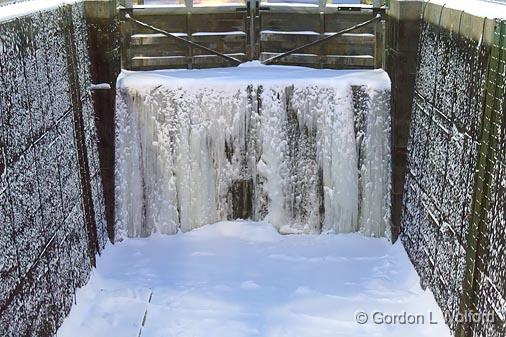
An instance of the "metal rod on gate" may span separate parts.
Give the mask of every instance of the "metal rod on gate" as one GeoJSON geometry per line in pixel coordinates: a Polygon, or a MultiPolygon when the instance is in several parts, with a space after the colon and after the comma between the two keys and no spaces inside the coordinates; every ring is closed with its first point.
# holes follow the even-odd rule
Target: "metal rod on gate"
{"type": "Polygon", "coordinates": [[[225,54],[219,52],[212,49],[196,43],[185,39],[161,29],[157,28],[153,26],[133,18],[129,14],[125,14],[125,18],[139,25],[152,30],[179,41],[183,43],[206,51],[210,53],[221,57],[225,59],[238,65],[242,63],[242,61],[238,59],[225,54]]]}
{"type": "Polygon", "coordinates": [[[296,48],[275,56],[263,61],[262,64],[269,64],[279,59],[294,53],[302,50],[328,41],[339,36],[349,32],[365,26],[377,20],[381,19],[381,15],[379,14],[373,18],[366,21],[333,34],[323,38],[317,40],[296,48]]]}

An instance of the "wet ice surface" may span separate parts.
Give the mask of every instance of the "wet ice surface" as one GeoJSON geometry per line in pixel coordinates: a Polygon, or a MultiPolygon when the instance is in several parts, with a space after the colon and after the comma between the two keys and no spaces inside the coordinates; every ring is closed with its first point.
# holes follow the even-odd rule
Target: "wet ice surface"
{"type": "Polygon", "coordinates": [[[100,258],[89,283],[77,292],[77,303],[58,333],[58,337],[140,336],[145,337],[235,337],[250,336],[281,337],[330,336],[334,337],[375,336],[387,337],[450,336],[430,291],[424,292],[419,285],[419,279],[409,261],[401,244],[390,245],[387,240],[367,237],[357,234],[323,235],[280,235],[270,224],[249,222],[223,222],[172,236],[154,236],[144,239],[129,239],[108,248],[100,258]],[[355,314],[363,310],[371,316],[376,311],[391,314],[419,314],[425,316],[425,325],[400,325],[356,324],[355,314]],[[433,320],[440,324],[429,325],[429,312],[433,312],[433,320]]]}

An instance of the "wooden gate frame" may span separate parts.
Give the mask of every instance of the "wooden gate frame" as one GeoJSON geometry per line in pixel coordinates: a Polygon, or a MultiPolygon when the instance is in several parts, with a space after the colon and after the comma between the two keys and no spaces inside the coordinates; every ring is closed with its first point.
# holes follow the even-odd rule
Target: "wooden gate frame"
{"type": "MultiPolygon", "coordinates": [[[[373,5],[348,4],[329,4],[324,0],[319,0],[319,4],[281,4],[247,0],[243,3],[226,3],[218,5],[206,5],[194,4],[192,0],[186,0],[179,5],[157,6],[143,5],[144,0],[120,0],[119,18],[122,22],[122,65],[124,69],[145,70],[168,67],[177,68],[191,68],[227,66],[224,62],[194,53],[194,49],[189,46],[183,56],[179,50],[178,56],[164,56],[167,63],[158,56],[152,57],[149,51],[151,47],[135,40],[142,34],[134,34],[135,29],[125,23],[124,16],[126,12],[138,20],[146,22],[143,17],[186,17],[185,27],[181,27],[180,32],[191,41],[195,33],[193,27],[203,15],[222,17],[228,15],[236,19],[243,14],[243,34],[245,42],[244,48],[239,54],[237,50],[229,53],[225,50],[218,50],[230,56],[242,59],[242,61],[263,60],[312,41],[316,38],[320,39],[339,30],[355,25],[379,14],[384,15],[383,1],[375,0],[373,5]],[[268,24],[265,30],[265,21],[273,22],[273,16],[282,28],[293,18],[292,25],[302,24],[299,30],[296,25],[290,29],[276,29],[271,31],[268,24]],[[271,41],[264,42],[270,33],[280,34],[274,38],[279,39],[280,49],[275,50],[271,41]],[[312,32],[307,31],[308,22],[312,22],[312,32]],[[142,50],[139,57],[139,44],[143,45],[142,50]],[[265,48],[266,44],[270,45],[270,51],[265,48]]],[[[323,46],[306,54],[291,55],[277,64],[303,65],[320,68],[381,68],[384,64],[384,37],[385,23],[381,19],[365,34],[349,34],[339,41],[338,52],[323,46]],[[356,55],[365,49],[370,51],[356,55]]]]}

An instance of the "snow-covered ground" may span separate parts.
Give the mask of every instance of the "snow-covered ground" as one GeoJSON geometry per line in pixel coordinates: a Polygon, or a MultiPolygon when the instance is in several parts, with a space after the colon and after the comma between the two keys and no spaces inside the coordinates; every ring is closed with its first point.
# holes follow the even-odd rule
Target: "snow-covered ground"
{"type": "Polygon", "coordinates": [[[367,237],[357,234],[323,235],[281,235],[269,224],[243,221],[223,222],[171,236],[154,236],[143,239],[129,239],[108,248],[100,258],[89,283],[77,292],[76,304],[58,333],[57,337],[176,337],[240,337],[244,336],[279,337],[331,336],[356,337],[386,337],[451,336],[431,293],[420,288],[419,279],[399,242],[392,246],[387,240],[367,237]],[[356,317],[359,312],[367,313],[369,320],[383,321],[395,316],[402,320],[403,315],[418,315],[418,324],[357,324],[356,317]],[[429,319],[440,324],[430,324],[429,319]]]}

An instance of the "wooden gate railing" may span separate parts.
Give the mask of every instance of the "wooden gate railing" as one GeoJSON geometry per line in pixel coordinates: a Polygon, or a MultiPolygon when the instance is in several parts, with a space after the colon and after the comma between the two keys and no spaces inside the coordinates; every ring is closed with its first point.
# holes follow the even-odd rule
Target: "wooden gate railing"
{"type": "MultiPolygon", "coordinates": [[[[119,11],[122,37],[122,65],[124,69],[141,70],[164,68],[200,68],[230,66],[231,63],[204,50],[184,44],[125,19],[126,12],[136,19],[176,35],[242,61],[257,60],[264,60],[368,20],[385,11],[380,2],[376,0],[376,5],[344,5],[328,4],[323,0],[316,4],[295,5],[252,1],[211,5],[191,0],[172,5],[160,6],[143,5],[143,0],[124,0],[119,11]]],[[[337,68],[380,68],[383,62],[384,21],[379,21],[351,33],[345,34],[331,42],[316,46],[297,54],[292,54],[276,62],[276,64],[301,65],[314,67],[337,68]]]]}

